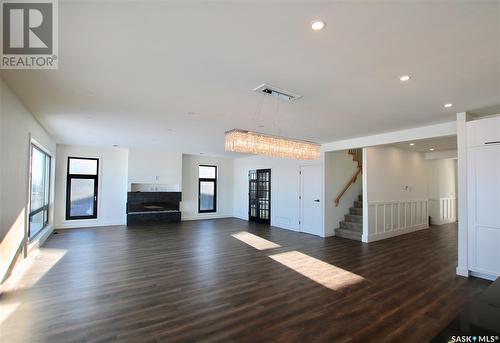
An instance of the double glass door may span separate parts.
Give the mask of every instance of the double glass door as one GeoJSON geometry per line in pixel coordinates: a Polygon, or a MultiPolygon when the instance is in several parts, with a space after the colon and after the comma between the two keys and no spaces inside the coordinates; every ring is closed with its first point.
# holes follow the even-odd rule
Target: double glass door
{"type": "Polygon", "coordinates": [[[249,171],[249,220],[270,225],[271,211],[271,169],[262,169],[260,170],[253,170],[249,171]]]}

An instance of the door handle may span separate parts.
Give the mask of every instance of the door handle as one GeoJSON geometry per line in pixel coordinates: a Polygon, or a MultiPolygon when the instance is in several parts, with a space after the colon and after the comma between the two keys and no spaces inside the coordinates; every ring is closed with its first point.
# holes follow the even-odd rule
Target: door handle
{"type": "Polygon", "coordinates": [[[319,199],[315,199],[314,202],[320,202],[320,200],[319,199]]]}

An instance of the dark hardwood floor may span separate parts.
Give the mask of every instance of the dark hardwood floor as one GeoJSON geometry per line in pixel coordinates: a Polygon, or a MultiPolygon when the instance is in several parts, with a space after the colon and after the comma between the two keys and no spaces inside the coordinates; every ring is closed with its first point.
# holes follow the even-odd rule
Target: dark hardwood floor
{"type": "MultiPolygon", "coordinates": [[[[63,230],[49,239],[15,288],[2,294],[0,298],[3,314],[0,330],[0,342],[96,342],[117,341],[140,342],[220,342],[424,342],[430,340],[457,314],[464,304],[488,286],[489,282],[473,278],[468,279],[455,276],[456,254],[456,225],[447,225],[369,244],[333,237],[326,239],[275,228],[268,228],[236,219],[181,222],[164,227],[135,228],[115,227],[63,230]],[[240,231],[248,231],[281,246],[260,251],[231,235],[240,231]],[[306,258],[291,259],[289,266],[298,266],[297,271],[269,256],[292,251],[299,251],[306,258]],[[306,255],[325,262],[312,263],[306,255]],[[330,265],[333,275],[328,275],[330,265]]],[[[284,259],[291,254],[281,254],[284,259]]]]}

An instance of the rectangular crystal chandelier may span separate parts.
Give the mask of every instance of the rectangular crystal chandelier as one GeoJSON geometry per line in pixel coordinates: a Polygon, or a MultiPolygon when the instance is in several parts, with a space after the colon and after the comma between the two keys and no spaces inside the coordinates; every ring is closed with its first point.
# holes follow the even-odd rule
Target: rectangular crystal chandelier
{"type": "Polygon", "coordinates": [[[257,154],[303,160],[314,160],[319,158],[320,154],[320,145],[312,142],[292,139],[243,130],[235,129],[230,131],[225,132],[225,150],[235,152],[257,154]]]}

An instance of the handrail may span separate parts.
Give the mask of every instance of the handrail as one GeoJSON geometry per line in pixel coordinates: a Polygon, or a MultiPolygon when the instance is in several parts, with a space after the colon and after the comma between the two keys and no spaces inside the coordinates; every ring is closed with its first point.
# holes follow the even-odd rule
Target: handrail
{"type": "Polygon", "coordinates": [[[362,171],[362,149],[348,149],[348,154],[353,156],[353,161],[357,162],[357,170],[345,186],[338,196],[335,201],[335,206],[338,207],[341,198],[344,194],[349,188],[350,186],[356,182],[357,178],[362,171]]]}
{"type": "Polygon", "coordinates": [[[353,161],[356,161],[359,167],[361,168],[362,164],[362,149],[349,149],[347,153],[353,156],[353,161]]]}
{"type": "Polygon", "coordinates": [[[338,196],[335,201],[335,206],[338,207],[341,198],[344,194],[349,188],[350,186],[356,182],[357,178],[361,172],[362,171],[362,167],[358,167],[355,173],[351,178],[343,189],[338,196]]]}

